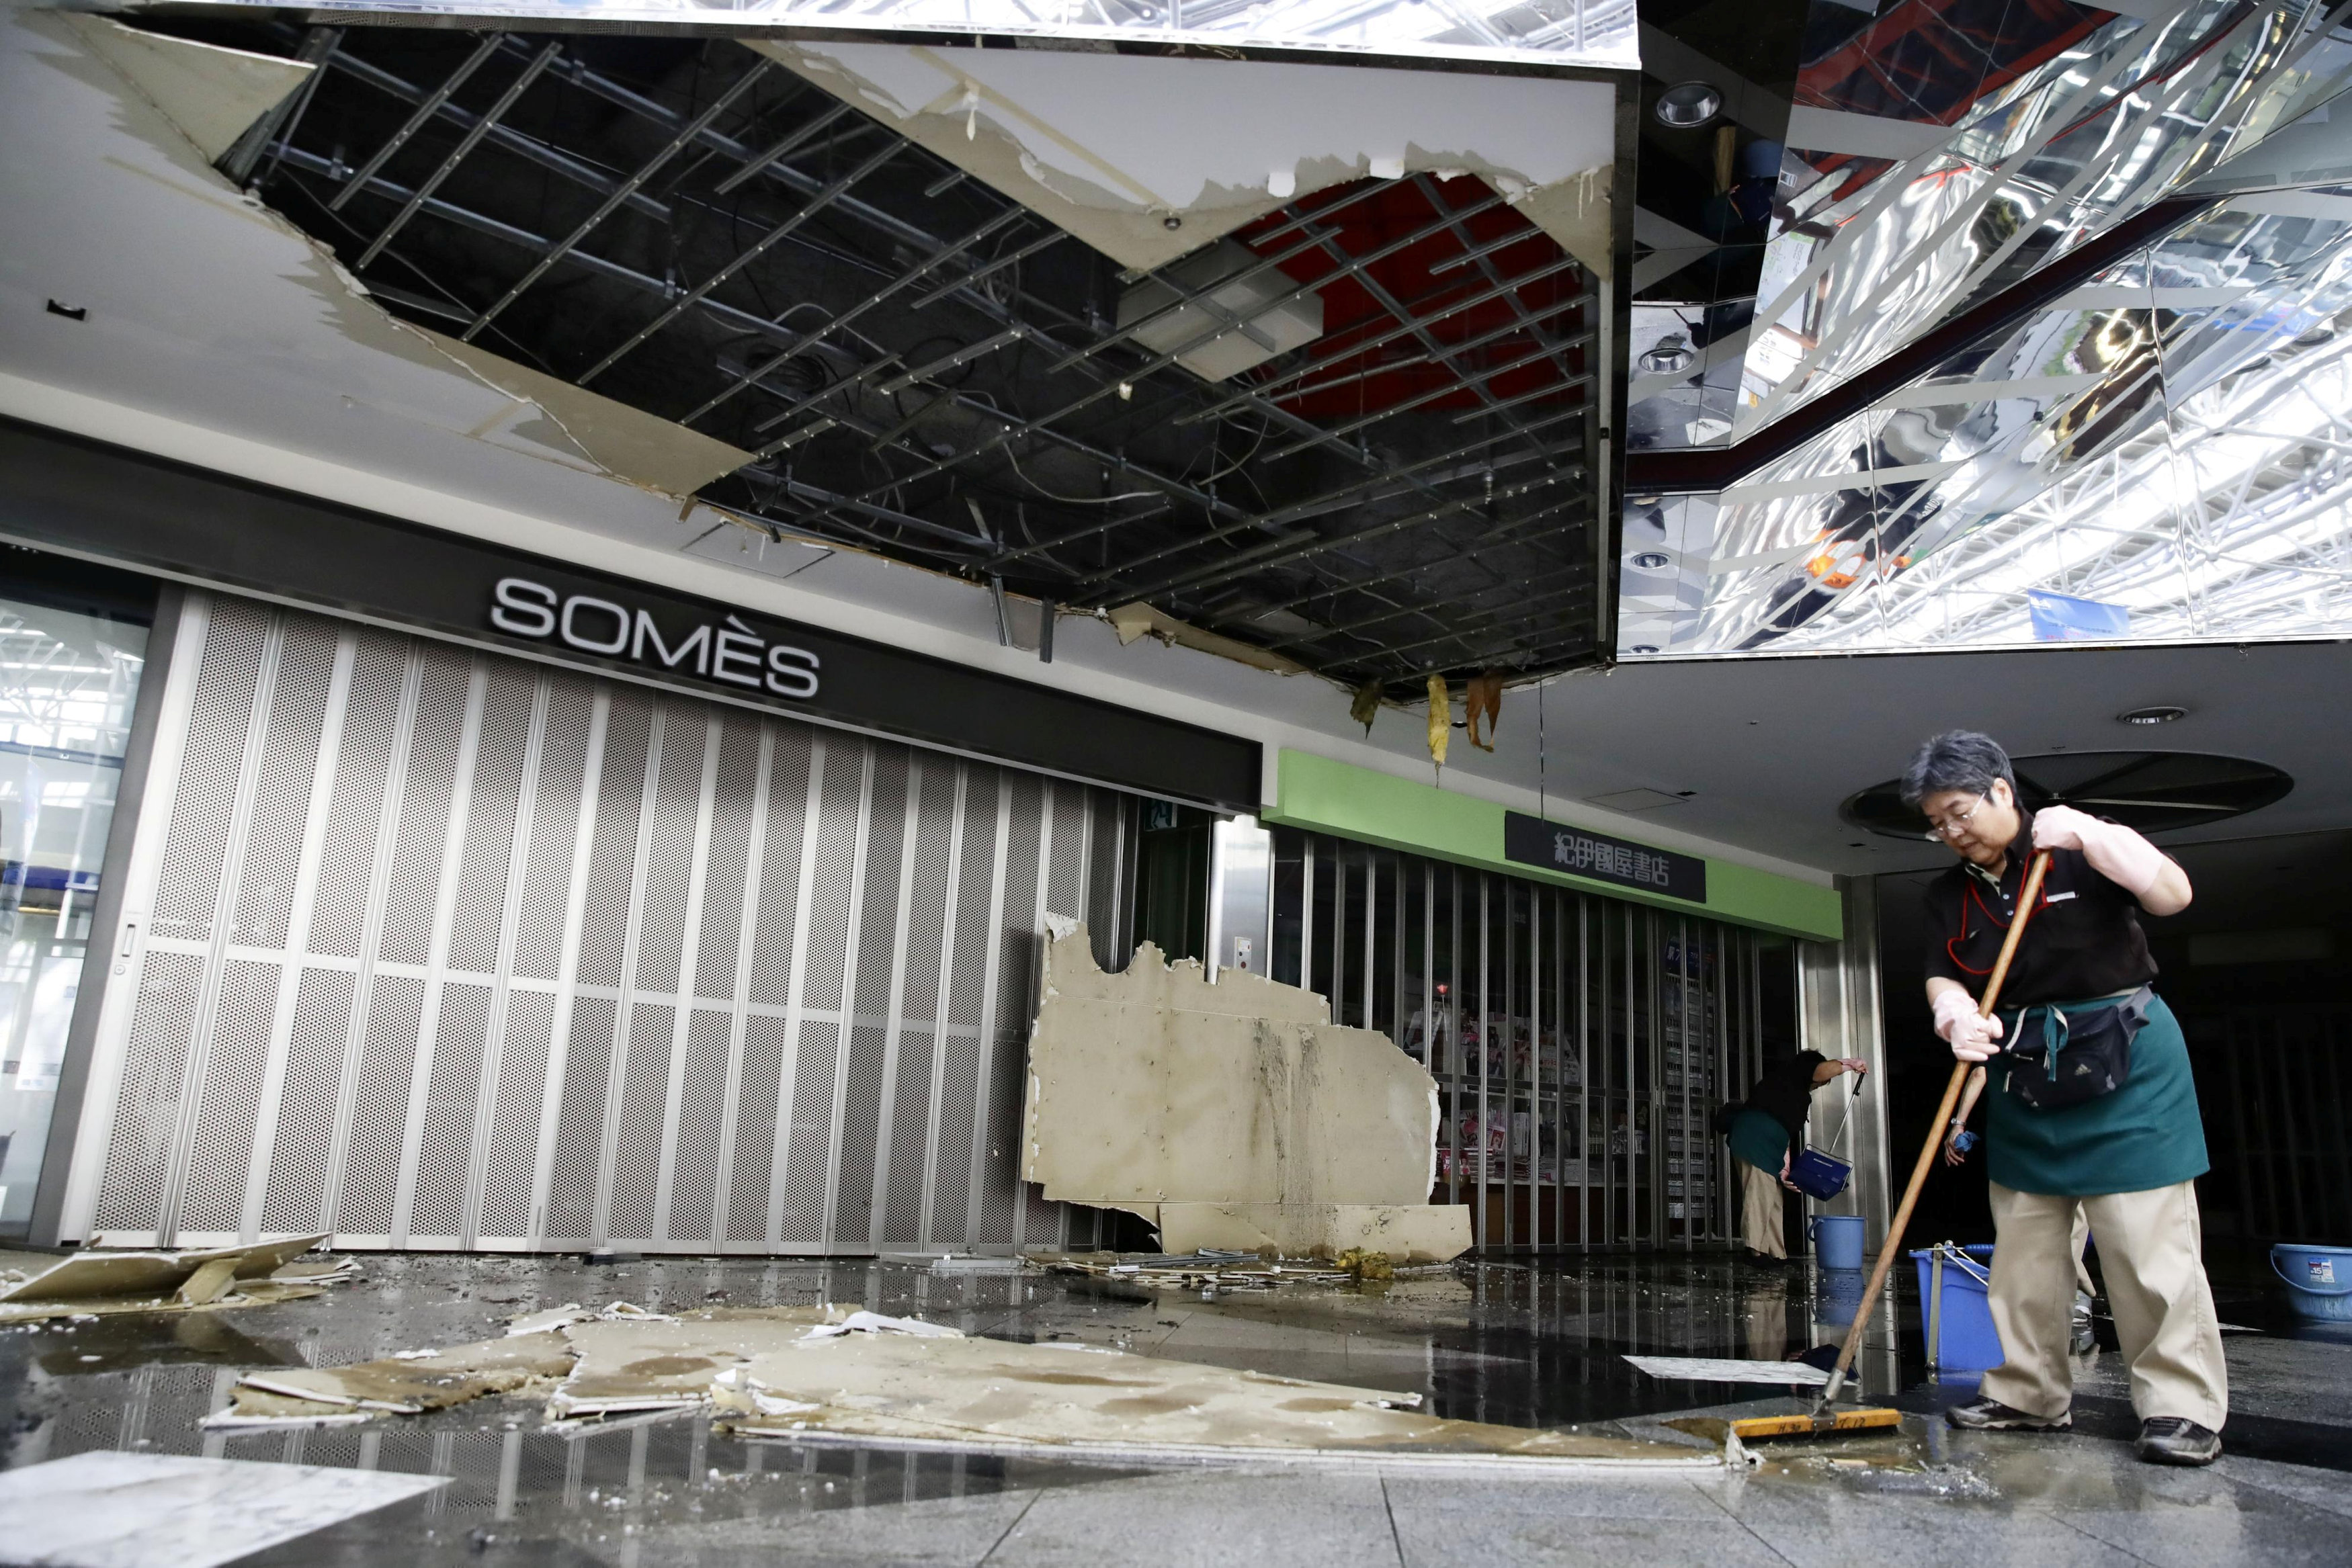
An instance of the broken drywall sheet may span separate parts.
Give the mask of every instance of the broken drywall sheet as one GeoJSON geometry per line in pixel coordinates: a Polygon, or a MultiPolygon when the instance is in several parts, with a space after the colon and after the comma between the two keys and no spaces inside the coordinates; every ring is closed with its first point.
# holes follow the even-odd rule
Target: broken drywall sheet
{"type": "Polygon", "coordinates": [[[317,1295],[324,1284],[357,1273],[346,1261],[329,1267],[293,1265],[291,1260],[327,1239],[324,1236],[309,1236],[239,1247],[178,1251],[110,1251],[93,1248],[76,1252],[44,1269],[24,1270],[21,1278],[0,1280],[0,1323],[90,1314],[173,1312],[245,1307],[317,1295]]]}
{"type": "Polygon", "coordinates": [[[1112,609],[1107,617],[1123,647],[1148,634],[1171,646],[1181,646],[1240,662],[1263,670],[1287,674],[1305,672],[1306,666],[1283,655],[1182,622],[1139,601],[1112,609]]]}
{"type": "Polygon", "coordinates": [[[1439,1113],[1435,1081],[1380,1032],[1331,1024],[1327,1003],[1315,993],[1231,969],[1213,987],[1195,960],[1170,966],[1152,944],[1141,945],[1125,973],[1108,975],[1095,964],[1084,926],[1059,926],[1047,945],[1045,995],[1032,1035],[1021,1174],[1054,1199],[1129,1209],[1163,1226],[1163,1251],[1274,1247],[1290,1256],[1335,1256],[1351,1249],[1385,1251],[1404,1263],[1455,1257],[1471,1241],[1466,1209],[1430,1206],[1439,1113]]]}
{"type": "Polygon", "coordinates": [[[679,499],[751,462],[754,455],[687,427],[537,371],[460,340],[418,328],[436,348],[489,385],[535,405],[555,421],[591,460],[610,474],[679,499]]]}
{"type": "Polygon", "coordinates": [[[317,68],[310,63],[260,55],[131,28],[100,16],[64,12],[59,19],[169,119],[211,162],[223,157],[248,128],[303,84],[317,68]]]}
{"type": "Polygon", "coordinates": [[[104,18],[73,14],[40,14],[36,29],[72,55],[74,74],[106,86],[120,106],[123,123],[174,163],[169,188],[230,210],[269,231],[281,242],[255,252],[254,266],[273,268],[313,295],[336,331],[358,347],[448,376],[427,396],[370,394],[362,379],[352,380],[353,402],[575,471],[596,474],[675,500],[750,460],[750,454],[692,430],[391,316],[327,248],[232,183],[212,165],[247,128],[306,80],[313,67],[139,31],[104,18]]]}
{"type": "Polygon", "coordinates": [[[1131,268],[1157,268],[1311,193],[1362,179],[1422,172],[1478,175],[1601,277],[1612,263],[1607,225],[1584,221],[1582,196],[1607,196],[1606,171],[1614,165],[1614,89],[1609,83],[1276,62],[1156,57],[1080,52],[943,48],[887,43],[747,40],[759,49],[1131,268]],[[1566,200],[1533,201],[1556,191],[1581,193],[1566,200]]]}
{"type": "Polygon", "coordinates": [[[417,1351],[338,1367],[274,1368],[246,1375],[232,1387],[230,1406],[205,1418],[207,1429],[245,1429],[347,1424],[385,1414],[419,1414],[492,1395],[554,1389],[574,1371],[580,1354],[569,1335],[577,1328],[595,1322],[666,1323],[676,1322],[622,1302],[599,1310],[569,1304],[509,1319],[507,1334],[498,1339],[417,1351]]]}
{"type": "Polygon", "coordinates": [[[687,1406],[707,1402],[715,1378],[767,1353],[837,1326],[845,1315],[836,1308],[799,1308],[716,1310],[670,1321],[583,1322],[562,1330],[578,1360],[549,1401],[548,1416],[558,1420],[687,1406]]]}
{"type": "Polygon", "coordinates": [[[1360,1458],[1391,1461],[1475,1457],[1488,1463],[1615,1463],[1715,1466],[1718,1457],[1625,1439],[1443,1419],[1418,1411],[1419,1395],[1304,1381],[1063,1342],[1017,1343],[974,1338],[852,1333],[762,1354],[715,1384],[715,1406],[721,1422],[739,1436],[781,1437],[802,1443],[830,1437],[910,1446],[1108,1459],[1360,1458]]]}

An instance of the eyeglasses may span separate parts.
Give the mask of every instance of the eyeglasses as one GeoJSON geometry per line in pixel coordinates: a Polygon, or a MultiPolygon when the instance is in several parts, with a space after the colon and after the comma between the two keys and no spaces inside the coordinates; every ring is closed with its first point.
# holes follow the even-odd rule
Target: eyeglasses
{"type": "Polygon", "coordinates": [[[1966,830],[1975,811],[1981,808],[1988,797],[1980,793],[1976,799],[1976,803],[1964,810],[1954,813],[1942,823],[1931,822],[1930,829],[1925,836],[1929,842],[1944,842],[1966,830]]]}

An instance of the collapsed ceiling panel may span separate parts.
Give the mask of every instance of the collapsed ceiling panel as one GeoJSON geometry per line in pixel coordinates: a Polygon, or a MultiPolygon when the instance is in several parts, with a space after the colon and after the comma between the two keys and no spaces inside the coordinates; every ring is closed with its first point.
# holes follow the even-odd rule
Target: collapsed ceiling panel
{"type": "Polygon", "coordinates": [[[1398,114],[1362,68],[1057,51],[827,45],[826,69],[720,38],[486,34],[269,23],[170,22],[176,32],[319,69],[221,164],[332,255],[373,297],[490,384],[541,407],[595,464],[670,494],[688,492],[774,536],[871,549],[1083,613],[1149,613],[1265,664],[1417,695],[1431,673],[1533,677],[1601,657],[1601,583],[1612,524],[1594,514],[1600,259],[1608,256],[1614,88],[1585,79],[1391,72],[1427,110],[1398,114]]]}
{"type": "Polygon", "coordinates": [[[280,104],[312,75],[316,68],[308,63],[136,30],[102,17],[67,13],[59,18],[92,51],[119,71],[212,161],[224,157],[254,122],[280,104]]]}
{"type": "MultiPolygon", "coordinates": [[[[879,114],[929,151],[981,179],[1133,269],[1157,268],[1296,199],[1368,178],[1397,179],[1407,173],[1477,174],[1512,202],[1604,178],[1614,160],[1612,88],[1602,82],[1205,59],[1012,50],[936,49],[914,45],[760,41],[753,46],[841,99],[879,114]]],[[[1591,266],[1607,267],[1606,228],[1573,236],[1591,266]]]]}

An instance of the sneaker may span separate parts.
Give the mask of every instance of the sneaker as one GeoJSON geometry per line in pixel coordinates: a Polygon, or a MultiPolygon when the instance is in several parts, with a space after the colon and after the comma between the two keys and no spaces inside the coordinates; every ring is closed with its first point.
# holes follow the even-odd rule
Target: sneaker
{"type": "Polygon", "coordinates": [[[2071,1429],[2071,1411],[2048,1418],[2034,1416],[1985,1396],[1946,1410],[1946,1418],[1952,1427],[1973,1430],[2053,1432],[2071,1429]]]}
{"type": "Polygon", "coordinates": [[[2155,1417],[2144,1421],[2137,1445],[2138,1458],[2151,1463],[2189,1467],[2210,1465],[2222,1454],[2220,1434],[2182,1417],[2155,1417]]]}

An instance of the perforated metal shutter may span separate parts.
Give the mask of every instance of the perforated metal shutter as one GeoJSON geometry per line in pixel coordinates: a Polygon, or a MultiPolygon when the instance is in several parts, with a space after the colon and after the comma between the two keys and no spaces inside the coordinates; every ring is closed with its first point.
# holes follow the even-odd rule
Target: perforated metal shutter
{"type": "Polygon", "coordinates": [[[1024,1051],[1047,911],[1087,918],[1106,965],[1120,962],[1130,803],[1111,791],[223,596],[189,595],[126,900],[130,947],[108,997],[68,1218],[115,1243],[197,1245],[326,1230],[345,1247],[831,1253],[1090,1244],[1095,1218],[1024,1194],[1013,1173],[1024,1051]]]}

